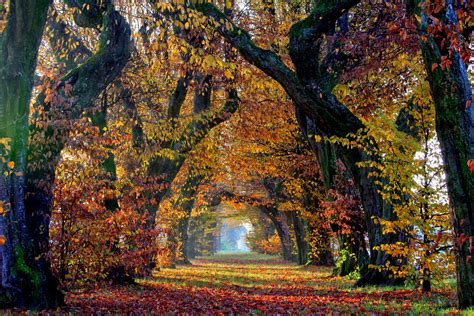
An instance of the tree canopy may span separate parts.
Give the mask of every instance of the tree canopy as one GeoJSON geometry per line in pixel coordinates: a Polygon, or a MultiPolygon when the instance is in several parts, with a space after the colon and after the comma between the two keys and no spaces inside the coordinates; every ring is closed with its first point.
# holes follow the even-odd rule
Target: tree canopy
{"type": "Polygon", "coordinates": [[[242,250],[277,256],[301,266],[331,266],[332,277],[352,280],[355,286],[413,286],[429,296],[445,279],[456,278],[457,306],[462,309],[474,307],[473,215],[474,201],[474,111],[472,107],[472,42],[474,5],[469,1],[268,0],[138,0],[8,0],[0,5],[0,307],[50,310],[63,306],[71,290],[132,283],[141,284],[176,266],[191,265],[196,257],[212,255],[227,250],[242,250]]]}

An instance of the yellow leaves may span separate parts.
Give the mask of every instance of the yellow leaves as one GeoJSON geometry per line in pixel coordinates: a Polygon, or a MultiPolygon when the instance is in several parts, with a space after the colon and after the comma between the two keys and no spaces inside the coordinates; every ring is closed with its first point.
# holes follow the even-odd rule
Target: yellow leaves
{"type": "MultiPolygon", "coordinates": [[[[12,140],[9,138],[0,138],[0,150],[4,149],[5,152],[7,152],[11,150],[10,141],[12,140]]],[[[4,156],[0,155],[0,162],[4,163],[6,162],[6,158],[4,156]]]]}
{"type": "Polygon", "coordinates": [[[234,79],[234,76],[227,68],[224,72],[224,74],[225,78],[230,80],[234,79]]]}
{"type": "Polygon", "coordinates": [[[7,24],[7,20],[9,8],[9,1],[2,1],[2,3],[0,5],[0,32],[3,32],[7,24]]]}
{"type": "Polygon", "coordinates": [[[211,55],[206,55],[202,61],[202,66],[204,69],[221,68],[225,65],[224,64],[221,59],[215,56],[211,55]]]}
{"type": "Polygon", "coordinates": [[[421,16],[417,14],[416,16],[415,14],[415,17],[417,21],[417,22],[421,24],[422,20],[421,22],[421,16]]]}
{"type": "Polygon", "coordinates": [[[9,138],[0,138],[0,145],[2,145],[9,148],[10,144],[9,146],[11,139],[9,138]]]}
{"type": "MultiPolygon", "coordinates": [[[[10,170],[5,170],[3,173],[4,176],[6,177],[10,175],[12,171],[15,167],[15,162],[13,161],[9,161],[7,164],[7,168],[10,170]]],[[[5,159],[3,158],[2,160],[4,161],[5,159]]],[[[20,173],[22,176],[21,172],[20,173]]]]}
{"type": "Polygon", "coordinates": [[[184,24],[180,21],[176,21],[178,20],[174,21],[175,26],[179,28],[184,28],[184,24]]]}
{"type": "Polygon", "coordinates": [[[349,95],[351,91],[349,86],[344,84],[338,84],[334,89],[334,93],[337,97],[337,98],[341,100],[343,99],[349,95]]]}

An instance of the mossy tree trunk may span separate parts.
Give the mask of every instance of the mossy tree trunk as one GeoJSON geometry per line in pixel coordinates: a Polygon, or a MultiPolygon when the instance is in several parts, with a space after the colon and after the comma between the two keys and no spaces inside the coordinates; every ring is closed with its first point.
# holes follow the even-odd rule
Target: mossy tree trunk
{"type": "MultiPolygon", "coordinates": [[[[474,174],[469,171],[468,161],[474,159],[474,111],[472,102],[472,91],[465,64],[457,51],[449,51],[450,43],[445,33],[433,34],[428,33],[428,17],[419,11],[419,1],[407,1],[410,12],[422,15],[418,25],[421,49],[435,107],[436,115],[436,131],[440,144],[443,158],[455,237],[457,284],[458,303],[460,308],[474,307],[474,260],[470,260],[473,253],[474,225],[473,221],[474,199],[474,174]],[[443,56],[451,63],[446,68],[442,66],[443,56]]],[[[458,23],[452,1],[447,0],[444,9],[434,14],[441,23],[448,25],[458,23]]]]}
{"type": "MultiPolygon", "coordinates": [[[[330,54],[324,59],[320,59],[322,42],[321,38],[325,34],[333,33],[337,23],[343,33],[347,27],[347,14],[343,14],[344,10],[354,5],[357,1],[342,1],[341,3],[331,2],[318,4],[311,15],[307,18],[293,25],[290,32],[290,55],[295,65],[297,78],[313,95],[322,94],[326,95],[332,110],[349,111],[335,99],[331,92],[338,80],[337,74],[337,65],[332,65],[333,61],[338,58],[337,54],[330,54]],[[327,70],[332,66],[336,69],[335,73],[327,70]],[[326,24],[318,21],[318,19],[327,19],[326,24]]],[[[391,206],[384,202],[378,192],[374,181],[369,175],[370,170],[357,166],[358,162],[373,159],[360,150],[343,148],[336,145],[325,143],[317,143],[314,139],[314,134],[323,137],[334,136],[338,127],[333,125],[331,130],[315,120],[315,116],[313,112],[303,108],[298,108],[300,125],[303,130],[319,160],[326,186],[331,187],[336,173],[336,159],[340,157],[347,167],[346,178],[355,180],[355,186],[349,194],[356,199],[360,199],[366,214],[366,224],[371,248],[383,244],[391,244],[401,240],[395,235],[384,235],[380,225],[374,224],[373,217],[380,217],[386,219],[392,219],[394,215],[391,206]]],[[[359,286],[368,284],[379,285],[401,283],[402,279],[390,277],[390,272],[363,268],[368,271],[358,283],[359,286]]],[[[384,266],[389,260],[393,266],[398,263],[381,251],[372,250],[369,262],[360,257],[360,263],[384,266]]],[[[351,124],[348,116],[347,121],[349,129],[353,129],[352,133],[356,133],[363,127],[361,122],[351,124]]],[[[363,246],[359,244],[349,245],[354,240],[349,240],[348,247],[363,246]]],[[[353,255],[363,255],[365,251],[361,249],[353,255]]],[[[337,45],[337,33],[333,44],[337,45]]],[[[354,116],[352,121],[359,121],[354,116]]]]}
{"type": "Polygon", "coordinates": [[[25,181],[28,140],[28,122],[30,101],[37,56],[50,2],[49,0],[11,0],[9,4],[6,27],[0,33],[0,138],[2,139],[1,152],[0,198],[1,202],[0,233],[4,242],[0,247],[1,282],[0,293],[0,307],[14,306],[35,309],[53,308],[63,303],[63,298],[51,273],[49,263],[44,257],[35,258],[33,249],[36,236],[28,230],[28,210],[25,205],[25,181]]]}
{"type": "MultiPolygon", "coordinates": [[[[437,69],[428,76],[436,109],[436,130],[441,146],[445,169],[454,230],[457,250],[456,255],[456,267],[458,283],[458,292],[459,306],[463,308],[474,306],[474,261],[470,259],[473,254],[472,247],[474,233],[473,220],[474,198],[474,174],[470,172],[467,161],[474,158],[474,137],[473,126],[474,118],[472,106],[466,110],[466,100],[470,100],[470,88],[464,65],[458,56],[455,60],[450,70],[437,69]],[[462,87],[467,85],[468,89],[462,87]]],[[[433,54],[432,48],[424,47],[424,56],[433,54]]]]}
{"type": "Polygon", "coordinates": [[[58,83],[52,96],[41,93],[37,98],[30,128],[30,143],[28,149],[28,168],[26,174],[26,204],[29,229],[34,238],[33,256],[45,261],[49,250],[49,225],[53,204],[53,189],[56,167],[60,159],[62,150],[68,141],[70,128],[70,121],[81,117],[84,112],[94,106],[99,95],[121,72],[129,57],[130,35],[130,29],[124,18],[117,12],[108,0],[99,4],[91,4],[90,9],[100,18],[89,22],[76,16],[82,26],[99,28],[101,31],[98,42],[98,48],[95,54],[86,59],[84,63],[70,70],[58,83]]]}

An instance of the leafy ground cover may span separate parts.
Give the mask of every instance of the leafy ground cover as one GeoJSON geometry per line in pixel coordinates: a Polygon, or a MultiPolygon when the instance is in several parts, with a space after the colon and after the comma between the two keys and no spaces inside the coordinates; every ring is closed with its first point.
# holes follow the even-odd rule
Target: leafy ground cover
{"type": "Polygon", "coordinates": [[[370,288],[353,289],[353,281],[339,277],[331,277],[331,267],[300,267],[271,256],[240,253],[242,254],[223,254],[194,260],[192,266],[180,266],[176,269],[164,269],[154,273],[153,278],[138,280],[136,285],[124,286],[111,286],[89,291],[68,293],[67,298],[67,307],[60,312],[81,313],[131,313],[135,314],[156,313],[180,313],[217,314],[221,313],[256,314],[287,314],[291,313],[306,314],[355,314],[380,315],[391,314],[400,315],[409,313],[420,314],[458,313],[453,307],[455,303],[454,289],[449,281],[440,285],[428,296],[422,296],[418,290],[412,287],[402,288],[370,288]]]}

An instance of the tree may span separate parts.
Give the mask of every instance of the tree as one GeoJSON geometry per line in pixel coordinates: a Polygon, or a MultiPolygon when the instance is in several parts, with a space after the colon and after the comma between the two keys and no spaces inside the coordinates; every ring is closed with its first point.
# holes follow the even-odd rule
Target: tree
{"type": "MultiPolygon", "coordinates": [[[[7,298],[4,302],[36,308],[53,307],[62,303],[62,296],[52,275],[47,254],[49,246],[49,223],[52,207],[52,189],[55,167],[68,134],[67,123],[57,124],[48,121],[59,108],[77,118],[85,108],[92,105],[101,90],[118,74],[128,58],[129,29],[126,23],[109,2],[100,6],[91,2],[89,9],[93,21],[85,19],[81,20],[84,26],[102,27],[99,49],[95,56],[80,66],[74,69],[54,87],[37,96],[34,115],[35,123],[28,127],[29,99],[31,92],[33,72],[35,68],[36,54],[44,25],[49,2],[11,3],[9,17],[12,22],[2,34],[2,57],[12,68],[6,68],[2,78],[9,78],[14,74],[20,73],[25,74],[16,84],[15,98],[9,97],[6,91],[15,91],[3,84],[2,100],[22,100],[22,105],[17,104],[16,110],[6,103],[6,109],[10,108],[2,122],[18,122],[18,126],[13,129],[9,125],[4,136],[15,140],[9,155],[13,155],[11,166],[16,165],[17,171],[8,173],[5,184],[12,187],[5,190],[4,203],[9,219],[5,224],[13,220],[18,228],[10,225],[9,230],[19,230],[6,237],[9,242],[5,248],[7,255],[3,261],[7,275],[4,281],[7,298]],[[17,60],[22,62],[10,62],[12,49],[23,54],[17,60]],[[7,191],[16,196],[11,202],[7,197],[7,191]],[[20,211],[9,211],[10,203],[16,201],[11,204],[20,211]],[[28,136],[35,141],[28,144],[28,136]],[[93,83],[91,76],[100,81],[93,83]],[[18,114],[22,118],[19,121],[15,118],[18,114]],[[16,24],[23,20],[21,28],[16,24]]],[[[80,9],[77,14],[78,20],[82,16],[80,9]]],[[[16,81],[5,79],[3,83],[16,81]]]]}
{"type": "MultiPolygon", "coordinates": [[[[227,19],[214,5],[207,3],[197,3],[191,6],[213,21],[212,26],[233,45],[248,62],[254,65],[279,83],[290,97],[298,111],[306,118],[310,118],[310,124],[314,125],[322,136],[330,136],[345,137],[349,134],[354,134],[364,127],[363,123],[341,103],[324,84],[330,82],[327,62],[331,60],[332,55],[327,59],[319,60],[321,49],[320,39],[327,33],[333,30],[338,19],[348,10],[357,5],[359,1],[337,1],[317,2],[308,17],[292,25],[289,35],[290,55],[297,71],[291,70],[274,52],[260,48],[253,42],[250,35],[227,19]]],[[[377,192],[376,187],[368,175],[369,171],[365,168],[358,168],[357,163],[367,159],[365,153],[355,149],[340,149],[345,161],[349,166],[361,195],[366,213],[370,245],[372,249],[377,244],[395,242],[394,236],[383,235],[379,225],[375,225],[370,218],[374,216],[393,217],[390,208],[384,208],[382,199],[377,192]]],[[[361,283],[378,284],[400,282],[398,278],[390,278],[372,268],[361,283]]],[[[371,251],[371,263],[377,265],[383,264],[390,258],[381,251],[371,251]]],[[[307,119],[300,119],[303,131],[307,131],[307,119]]],[[[335,52],[339,51],[334,47],[335,52]]]]}
{"type": "Polygon", "coordinates": [[[49,265],[41,260],[35,260],[34,250],[37,237],[28,229],[30,211],[25,204],[25,183],[28,143],[28,120],[33,81],[38,51],[46,19],[50,1],[36,0],[19,1],[13,0],[2,5],[2,14],[6,6],[6,26],[0,30],[0,59],[2,66],[0,73],[0,137],[2,141],[2,156],[0,182],[0,195],[1,205],[0,232],[2,236],[1,259],[2,274],[1,279],[0,302],[1,307],[16,306],[38,309],[56,307],[63,299],[51,274],[49,265]]]}
{"type": "Polygon", "coordinates": [[[456,243],[456,265],[458,285],[458,299],[460,308],[466,308],[474,305],[474,263],[471,259],[472,253],[472,240],[474,235],[473,218],[474,196],[474,177],[470,171],[468,163],[474,156],[474,111],[471,106],[472,98],[472,89],[467,75],[466,66],[461,54],[461,48],[466,39],[462,38],[463,34],[470,34],[461,32],[458,16],[462,18],[466,16],[463,12],[469,12],[469,7],[464,8],[462,4],[458,5],[449,0],[444,3],[436,1],[430,2],[408,1],[409,10],[417,17],[417,28],[420,39],[420,44],[436,113],[436,130],[441,146],[447,180],[450,203],[452,210],[453,226],[456,243]]]}

